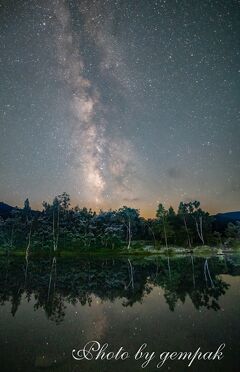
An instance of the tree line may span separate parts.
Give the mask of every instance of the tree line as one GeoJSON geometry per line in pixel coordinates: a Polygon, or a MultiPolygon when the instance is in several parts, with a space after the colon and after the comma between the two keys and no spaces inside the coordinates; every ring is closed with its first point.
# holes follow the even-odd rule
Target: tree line
{"type": "Polygon", "coordinates": [[[33,250],[54,251],[71,249],[112,248],[139,248],[141,241],[155,248],[178,246],[184,247],[191,250],[194,246],[205,245],[228,245],[240,240],[240,222],[230,223],[224,231],[219,231],[214,224],[214,217],[200,208],[200,201],[180,202],[178,210],[174,210],[171,206],[167,209],[160,203],[157,208],[155,218],[142,218],[138,209],[124,206],[116,210],[112,210],[96,212],[91,209],[77,207],[71,207],[70,196],[65,192],[53,198],[52,203],[43,202],[43,208],[41,212],[32,210],[27,198],[22,209],[14,208],[7,218],[0,217],[0,246],[8,254],[17,249],[25,249],[27,257],[33,250]]]}

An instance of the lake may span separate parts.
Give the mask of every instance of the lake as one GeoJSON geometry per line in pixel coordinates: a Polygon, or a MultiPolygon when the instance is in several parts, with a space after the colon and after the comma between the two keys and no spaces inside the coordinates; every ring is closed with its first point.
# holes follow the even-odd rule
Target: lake
{"type": "Polygon", "coordinates": [[[70,259],[63,258],[49,259],[38,258],[30,259],[27,266],[24,258],[0,257],[0,349],[1,371],[141,371],[187,371],[223,371],[236,372],[240,370],[240,349],[239,345],[240,327],[240,255],[227,255],[208,258],[187,256],[174,258],[161,257],[91,258],[87,257],[70,259]],[[90,340],[109,344],[109,351],[116,351],[122,346],[132,357],[143,343],[147,343],[147,350],[156,353],[156,360],[152,360],[145,369],[141,369],[141,361],[131,357],[123,361],[107,360],[76,361],[72,356],[72,349],[81,349],[90,340]],[[165,351],[195,351],[200,347],[202,351],[216,351],[221,343],[226,344],[222,361],[195,361],[189,369],[186,360],[177,360],[167,361],[161,369],[156,369],[158,355],[165,351]]]}

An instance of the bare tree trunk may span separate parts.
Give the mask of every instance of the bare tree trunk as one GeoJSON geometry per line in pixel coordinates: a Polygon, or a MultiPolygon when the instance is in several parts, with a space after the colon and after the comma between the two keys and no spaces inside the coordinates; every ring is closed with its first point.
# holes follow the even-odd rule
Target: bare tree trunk
{"type": "Polygon", "coordinates": [[[193,283],[195,289],[195,278],[194,263],[193,256],[191,255],[192,270],[193,278],[193,283]]]}
{"type": "Polygon", "coordinates": [[[59,212],[59,207],[58,205],[57,220],[57,225],[55,230],[55,212],[53,209],[53,242],[54,252],[57,251],[58,246],[59,232],[59,216],[60,210],[59,212]]]}
{"type": "Polygon", "coordinates": [[[200,216],[200,218],[199,225],[196,219],[195,220],[196,227],[197,233],[202,243],[202,245],[204,245],[204,241],[202,233],[202,220],[200,216]]]}
{"type": "Polygon", "coordinates": [[[128,261],[130,268],[130,281],[128,286],[129,286],[131,282],[132,285],[132,289],[134,289],[134,285],[133,270],[132,265],[130,259],[128,259],[128,261]]]}
{"type": "Polygon", "coordinates": [[[156,246],[156,240],[155,235],[152,228],[148,225],[150,231],[151,231],[154,241],[154,249],[156,246]]]}
{"type": "Polygon", "coordinates": [[[49,301],[51,289],[52,277],[54,272],[55,281],[54,279],[53,293],[55,291],[56,277],[56,257],[53,257],[52,262],[50,274],[49,281],[48,289],[48,293],[47,300],[49,301]]]}
{"type": "Polygon", "coordinates": [[[30,247],[31,243],[31,238],[32,228],[32,224],[31,222],[30,229],[28,237],[28,243],[26,248],[25,257],[28,258],[29,254],[30,247]]]}
{"type": "Polygon", "coordinates": [[[52,220],[53,226],[53,246],[55,252],[55,212],[53,208],[53,222],[52,220]]]}
{"type": "Polygon", "coordinates": [[[128,226],[128,245],[127,249],[130,249],[131,241],[131,224],[130,219],[129,217],[128,226]]]}
{"type": "Polygon", "coordinates": [[[191,243],[191,242],[188,229],[185,216],[183,216],[184,224],[187,235],[189,248],[192,248],[191,243]]]}
{"type": "Polygon", "coordinates": [[[26,263],[25,270],[24,279],[25,277],[24,282],[24,289],[26,286],[28,272],[28,266],[29,264],[28,257],[26,254],[25,259],[26,263]]]}
{"type": "Polygon", "coordinates": [[[206,286],[208,286],[208,283],[206,269],[206,264],[207,258],[206,261],[204,263],[204,275],[206,283],[206,286]]]}
{"type": "Polygon", "coordinates": [[[57,222],[57,229],[56,244],[56,251],[58,247],[59,233],[59,222],[60,212],[59,207],[58,205],[58,209],[57,222]]]}
{"type": "Polygon", "coordinates": [[[25,257],[26,264],[25,269],[25,276],[24,287],[26,287],[26,284],[28,271],[29,259],[28,261],[30,248],[31,243],[31,239],[32,227],[32,222],[30,225],[30,229],[28,237],[28,243],[26,248],[25,257]]]}
{"type": "Polygon", "coordinates": [[[166,231],[164,218],[163,220],[163,226],[164,230],[165,244],[165,245],[168,250],[168,244],[166,231]]]}
{"type": "Polygon", "coordinates": [[[206,260],[206,266],[208,274],[212,287],[214,287],[214,285],[213,281],[211,277],[210,270],[209,272],[208,260],[206,260]]]}
{"type": "Polygon", "coordinates": [[[53,262],[54,260],[54,281],[53,292],[53,296],[55,293],[56,284],[57,270],[57,263],[56,258],[55,256],[53,262]]]}
{"type": "Polygon", "coordinates": [[[204,265],[204,272],[206,283],[207,285],[208,281],[207,276],[208,275],[210,282],[212,287],[214,287],[214,284],[212,279],[211,276],[209,269],[208,263],[208,259],[206,259],[204,265]]]}
{"type": "Polygon", "coordinates": [[[169,255],[167,259],[168,263],[168,268],[169,274],[169,278],[171,281],[171,273],[170,262],[169,255]]]}
{"type": "Polygon", "coordinates": [[[204,243],[203,231],[202,222],[202,216],[200,216],[199,220],[200,218],[200,229],[201,239],[203,243],[204,246],[204,243]]]}

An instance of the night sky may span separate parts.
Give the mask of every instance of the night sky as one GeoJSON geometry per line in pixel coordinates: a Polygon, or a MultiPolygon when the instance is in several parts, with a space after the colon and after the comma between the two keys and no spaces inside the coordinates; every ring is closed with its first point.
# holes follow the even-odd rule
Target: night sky
{"type": "Polygon", "coordinates": [[[95,209],[117,208],[124,205],[140,208],[141,214],[147,216],[154,215],[158,202],[176,207],[181,200],[197,199],[201,201],[202,207],[213,213],[240,209],[240,127],[239,123],[240,73],[239,54],[240,14],[238,1],[183,1],[120,0],[114,1],[52,1],[11,1],[1,1],[0,14],[1,51],[0,56],[0,115],[1,119],[0,150],[1,167],[0,180],[0,199],[12,205],[22,205],[27,196],[33,208],[40,208],[43,200],[51,201],[54,196],[66,191],[71,195],[73,205],[86,206],[95,209]]]}

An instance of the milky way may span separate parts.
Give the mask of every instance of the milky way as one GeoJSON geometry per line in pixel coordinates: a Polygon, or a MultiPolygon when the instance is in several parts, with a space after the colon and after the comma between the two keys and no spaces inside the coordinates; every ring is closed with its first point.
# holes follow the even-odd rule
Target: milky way
{"type": "Polygon", "coordinates": [[[239,209],[240,162],[239,87],[239,5],[237,1],[202,1],[194,4],[189,1],[44,1],[4,2],[1,7],[1,126],[0,149],[1,166],[0,199],[14,205],[21,205],[25,198],[29,196],[32,206],[40,208],[42,200],[49,200],[63,191],[70,193],[73,204],[95,208],[116,208],[125,205],[139,207],[144,215],[153,215],[158,202],[176,207],[180,200],[199,199],[204,207],[213,212],[239,209]]]}

